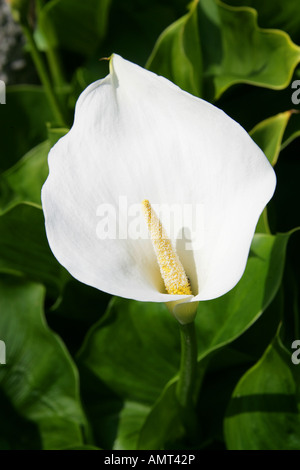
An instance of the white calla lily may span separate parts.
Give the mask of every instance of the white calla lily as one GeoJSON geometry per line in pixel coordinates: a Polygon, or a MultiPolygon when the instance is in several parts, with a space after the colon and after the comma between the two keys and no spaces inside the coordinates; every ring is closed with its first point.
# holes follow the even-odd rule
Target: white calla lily
{"type": "MultiPolygon", "coordinates": [[[[216,107],[183,91],[168,80],[144,69],[114,54],[110,61],[110,75],[92,84],[82,93],[77,102],[73,128],[52,149],[49,155],[49,176],[42,190],[42,201],[49,245],[58,260],[77,280],[114,295],[142,301],[171,302],[175,316],[183,323],[191,321],[198,301],[219,297],[234,287],[244,272],[251,242],[260,213],[272,196],[276,185],[275,173],[263,153],[241,126],[216,107]],[[147,200],[152,204],[200,206],[202,220],[195,232],[193,216],[187,218],[178,233],[168,234],[191,284],[191,294],[183,295],[170,294],[166,292],[151,239],[136,239],[132,237],[98,238],[96,230],[99,219],[98,207],[106,203],[116,208],[124,195],[129,206],[147,200]],[[189,238],[191,233],[195,234],[191,242],[192,250],[186,248],[180,234],[189,238]]],[[[126,216],[120,213],[117,220],[126,216]]]]}

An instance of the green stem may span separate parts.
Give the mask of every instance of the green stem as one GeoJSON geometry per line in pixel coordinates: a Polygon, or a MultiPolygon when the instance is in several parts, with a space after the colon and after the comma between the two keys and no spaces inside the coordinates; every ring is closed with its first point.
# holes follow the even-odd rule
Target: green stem
{"type": "MultiPolygon", "coordinates": [[[[47,44],[46,51],[45,51],[53,82],[55,86],[60,87],[65,86],[66,82],[62,67],[61,61],[57,50],[55,46],[52,45],[50,40],[47,44]]],[[[42,13],[43,9],[45,6],[45,0],[36,0],[36,14],[39,22],[39,18],[42,13]]],[[[53,25],[49,24],[51,25],[47,27],[51,27],[53,25]]]]}
{"type": "Polygon", "coordinates": [[[193,409],[195,404],[195,387],[197,363],[197,347],[195,326],[194,322],[192,322],[184,325],[180,324],[181,344],[181,358],[179,374],[179,379],[177,385],[176,392],[178,400],[183,409],[187,411],[193,409]]]}
{"type": "Polygon", "coordinates": [[[43,59],[37,47],[31,30],[29,26],[23,24],[22,27],[30,48],[30,51],[39,76],[42,84],[44,87],[46,95],[53,112],[53,114],[59,126],[65,126],[65,121],[58,102],[53,90],[43,59]]]}
{"type": "Polygon", "coordinates": [[[54,84],[58,87],[60,88],[64,87],[66,83],[65,78],[62,71],[60,58],[59,57],[55,48],[49,47],[46,53],[49,66],[52,76],[54,84]]]}

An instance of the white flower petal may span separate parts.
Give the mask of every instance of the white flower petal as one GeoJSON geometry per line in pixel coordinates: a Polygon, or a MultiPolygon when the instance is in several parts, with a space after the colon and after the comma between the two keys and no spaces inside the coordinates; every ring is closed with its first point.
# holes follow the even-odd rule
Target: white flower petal
{"type": "MultiPolygon", "coordinates": [[[[118,207],[120,197],[127,197],[128,206],[141,203],[146,198],[153,204],[199,205],[200,213],[195,226],[195,217],[186,217],[180,231],[171,235],[182,263],[191,281],[194,297],[187,296],[186,300],[198,301],[215,298],[229,291],[238,281],[243,274],[252,238],[259,215],[273,194],[276,182],[274,171],[264,155],[242,127],[216,107],[181,90],[169,81],[126,61],[117,55],[112,55],[110,76],[87,87],[77,102],[74,124],[70,132],[55,145],[49,156],[50,174],[43,188],[42,197],[48,239],[53,253],[75,278],[99,289],[123,297],[149,301],[173,301],[184,297],[165,294],[151,240],[115,239],[100,240],[96,233],[99,221],[98,208],[101,204],[110,204],[118,207]],[[186,243],[191,235],[193,250],[186,250],[186,243]]],[[[125,217],[125,210],[120,208],[121,216],[125,217]]]]}

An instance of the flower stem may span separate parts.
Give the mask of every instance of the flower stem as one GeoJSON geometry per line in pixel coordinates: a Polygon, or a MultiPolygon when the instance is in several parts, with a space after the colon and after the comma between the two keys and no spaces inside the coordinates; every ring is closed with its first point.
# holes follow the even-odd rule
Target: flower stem
{"type": "Polygon", "coordinates": [[[49,66],[52,75],[53,81],[56,86],[60,88],[64,87],[66,84],[61,65],[61,61],[56,49],[57,48],[49,47],[46,53],[49,66]]]}
{"type": "Polygon", "coordinates": [[[43,59],[36,45],[31,29],[28,25],[22,24],[23,30],[29,45],[32,58],[35,65],[42,84],[44,87],[47,98],[52,109],[53,113],[58,125],[65,126],[65,121],[58,102],[57,98],[54,93],[43,59]]]}
{"type": "Polygon", "coordinates": [[[181,344],[181,358],[179,374],[179,380],[178,380],[176,392],[178,400],[183,409],[187,410],[194,408],[195,402],[195,387],[197,363],[197,346],[195,326],[194,321],[185,325],[180,324],[181,344]]]}

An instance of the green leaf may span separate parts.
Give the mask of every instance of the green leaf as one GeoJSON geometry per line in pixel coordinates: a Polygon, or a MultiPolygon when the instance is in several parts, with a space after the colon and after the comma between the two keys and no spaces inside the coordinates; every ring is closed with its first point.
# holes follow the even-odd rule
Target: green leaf
{"type": "MultiPolygon", "coordinates": [[[[116,430],[110,434],[115,435],[111,444],[115,449],[136,449],[139,431],[152,405],[169,379],[176,373],[179,365],[179,354],[180,346],[178,326],[176,321],[170,314],[164,304],[139,302],[116,298],[111,303],[106,314],[91,330],[79,355],[79,364],[90,372],[97,380],[98,393],[102,398],[102,406],[94,406],[90,412],[90,417],[97,434],[101,433],[97,429],[101,420],[107,428],[112,428],[116,430]],[[111,391],[106,397],[101,390],[103,382],[111,391]],[[115,397],[112,401],[112,393],[115,397]]],[[[92,405],[93,397],[91,384],[86,391],[87,378],[83,383],[83,394],[87,408],[92,405]]],[[[97,442],[102,447],[106,447],[102,442],[97,442]]]]}
{"type": "Polygon", "coordinates": [[[247,7],[231,7],[218,0],[195,0],[192,4],[190,13],[164,31],[158,40],[146,66],[156,73],[161,74],[172,80],[177,84],[195,92],[202,89],[202,96],[209,100],[217,99],[230,87],[235,84],[244,83],[275,89],[283,89],[289,84],[294,70],[300,59],[300,48],[292,42],[289,36],[281,30],[263,29],[257,25],[257,15],[255,10],[247,7]],[[186,86],[181,77],[190,77],[186,86]],[[197,37],[196,23],[198,27],[199,41],[197,37]]]}
{"type": "Polygon", "coordinates": [[[198,440],[203,448],[211,447],[219,449],[225,449],[225,442],[223,428],[223,423],[227,407],[234,389],[240,379],[247,371],[251,367],[260,359],[265,350],[273,339],[278,329],[283,311],[282,287],[280,288],[276,296],[269,306],[255,323],[244,333],[228,345],[218,350],[210,358],[201,389],[197,410],[199,417],[199,423],[200,429],[198,433],[198,440]]]}
{"type": "Polygon", "coordinates": [[[225,3],[235,6],[248,6],[253,8],[257,11],[259,24],[263,27],[280,29],[286,31],[292,38],[294,42],[299,43],[300,41],[300,25],[299,2],[296,0],[285,0],[284,5],[281,0],[264,1],[258,0],[226,0],[225,3]]]}
{"type": "Polygon", "coordinates": [[[0,214],[6,211],[13,206],[21,202],[30,202],[35,204],[41,206],[41,189],[48,175],[48,171],[47,156],[50,149],[49,141],[45,141],[34,148],[30,151],[12,167],[1,175],[0,176],[0,214]]]}
{"type": "MultiPolygon", "coordinates": [[[[107,449],[117,448],[116,443],[122,410],[127,404],[99,379],[96,375],[89,371],[85,364],[78,363],[81,383],[81,395],[85,410],[91,427],[90,428],[93,438],[92,443],[102,448],[107,449]]],[[[128,445],[128,433],[133,432],[129,424],[124,431],[124,440],[128,445]]],[[[122,448],[122,443],[120,440],[117,445],[122,448]]],[[[128,451],[130,448],[125,445],[128,451]]],[[[137,434],[137,429],[134,433],[137,434]]]]}
{"type": "Polygon", "coordinates": [[[189,12],[166,29],[159,38],[150,57],[147,62],[146,67],[155,72],[166,77],[175,83],[183,89],[197,96],[202,96],[202,74],[203,76],[200,42],[197,19],[197,2],[194,2],[189,12]]]}
{"type": "Polygon", "coordinates": [[[168,380],[176,373],[179,362],[178,326],[176,321],[172,318],[164,304],[130,301],[119,298],[114,298],[111,303],[105,316],[92,329],[87,337],[78,359],[91,371],[111,388],[116,394],[128,400],[146,404],[152,404],[158,396],[168,380]]]}
{"type": "MultiPolygon", "coordinates": [[[[282,150],[296,138],[300,135],[300,115],[294,110],[290,110],[265,119],[258,124],[250,131],[250,135],[263,151],[272,165],[275,166],[278,160],[279,155],[282,150]]],[[[256,233],[270,233],[267,211],[267,206],[261,215],[256,228],[256,233]]]]}
{"type": "MultiPolygon", "coordinates": [[[[250,131],[250,135],[257,144],[263,151],[271,164],[275,167],[281,148],[284,134],[292,113],[289,111],[278,114],[262,121],[258,124],[250,131]]],[[[267,208],[265,208],[259,219],[256,229],[256,233],[270,233],[270,230],[268,221],[267,208]]]]}
{"type": "Polygon", "coordinates": [[[0,106],[1,138],[1,157],[0,172],[10,167],[31,149],[38,144],[46,140],[47,136],[47,130],[46,123],[52,121],[53,117],[44,92],[41,87],[25,85],[21,85],[7,88],[7,97],[5,106],[0,106]]]}
{"type": "Polygon", "coordinates": [[[145,419],[149,413],[151,408],[149,406],[142,403],[127,401],[125,401],[122,409],[119,416],[118,431],[114,445],[114,449],[123,450],[135,450],[140,447],[137,444],[137,436],[144,423],[145,419]]]}
{"type": "Polygon", "coordinates": [[[22,203],[13,207],[9,210],[0,216],[0,272],[5,273],[13,273],[26,275],[30,279],[43,283],[49,288],[49,292],[55,296],[61,291],[65,282],[69,277],[68,273],[61,267],[52,254],[49,247],[45,232],[44,219],[42,210],[34,205],[22,203]]]}
{"type": "Polygon", "coordinates": [[[199,306],[196,322],[199,332],[198,340],[199,346],[199,360],[223,345],[228,344],[248,329],[260,316],[275,297],[282,279],[287,243],[292,232],[276,235],[256,234],[253,240],[248,261],[244,275],[238,284],[228,293],[223,296],[211,301],[201,302],[199,306]]]}
{"type": "Polygon", "coordinates": [[[44,289],[41,285],[28,282],[20,278],[1,275],[0,280],[0,331],[1,339],[6,343],[6,365],[0,366],[0,387],[18,414],[36,425],[39,431],[42,444],[45,449],[63,448],[67,446],[81,445],[83,441],[80,427],[85,424],[85,418],[80,403],[77,371],[62,342],[47,326],[43,315],[44,289]]]}
{"type": "Polygon", "coordinates": [[[296,367],[291,360],[291,353],[284,349],[278,336],[268,348],[260,361],[243,376],[235,389],[229,405],[225,422],[225,435],[228,448],[236,450],[300,450],[300,414],[299,375],[295,369],[296,367]]]}
{"type": "MultiPolygon", "coordinates": [[[[3,450],[42,449],[40,433],[37,425],[23,417],[15,410],[12,404],[3,392],[0,384],[0,410],[2,427],[0,425],[0,449],[3,450]]],[[[2,367],[5,367],[0,365],[0,372],[2,367]]],[[[1,331],[0,336],[1,338],[1,331]]]]}
{"type": "Polygon", "coordinates": [[[50,0],[41,10],[38,17],[38,30],[36,35],[40,48],[46,50],[50,47],[58,47],[85,55],[91,55],[97,48],[103,39],[106,33],[108,17],[111,0],[89,0],[87,3],[80,0],[50,0]]]}
{"type": "Polygon", "coordinates": [[[155,403],[146,418],[140,431],[137,446],[138,450],[148,450],[157,449],[162,450],[168,447],[168,442],[173,444],[185,435],[185,429],[182,422],[182,419],[176,394],[176,381],[171,381],[166,387],[159,398],[155,403]]]}
{"type": "Polygon", "coordinates": [[[258,124],[250,131],[250,135],[260,148],[262,149],[272,166],[275,166],[279,155],[284,134],[286,128],[291,116],[291,111],[287,111],[271,117],[263,121],[258,124]]]}
{"type": "Polygon", "coordinates": [[[0,214],[6,211],[10,208],[21,202],[25,202],[32,203],[41,207],[41,193],[42,187],[48,175],[48,154],[52,146],[63,136],[68,132],[68,129],[62,128],[54,128],[48,127],[48,140],[40,144],[32,149],[13,166],[0,175],[0,214]]]}

